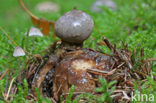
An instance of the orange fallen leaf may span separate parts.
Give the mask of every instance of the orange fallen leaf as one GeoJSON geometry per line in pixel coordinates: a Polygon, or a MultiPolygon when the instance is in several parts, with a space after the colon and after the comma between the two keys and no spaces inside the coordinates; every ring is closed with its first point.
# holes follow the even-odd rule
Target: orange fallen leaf
{"type": "MultiPolygon", "coordinates": [[[[20,3],[23,8],[28,14],[31,18],[33,24],[39,28],[40,29],[42,29],[42,33],[45,35],[49,35],[51,25],[52,27],[53,28],[54,28],[55,22],[54,21],[50,21],[42,18],[38,18],[38,17],[34,15],[27,9],[22,1],[23,0],[19,0],[20,3]]],[[[55,35],[54,36],[55,38],[55,35]]]]}

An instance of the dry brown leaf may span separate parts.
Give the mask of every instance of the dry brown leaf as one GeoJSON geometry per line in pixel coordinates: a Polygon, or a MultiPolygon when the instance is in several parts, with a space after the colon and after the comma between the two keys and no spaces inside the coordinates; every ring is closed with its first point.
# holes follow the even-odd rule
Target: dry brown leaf
{"type": "Polygon", "coordinates": [[[19,0],[20,3],[23,8],[28,14],[31,18],[33,24],[39,28],[40,29],[42,29],[42,33],[45,35],[49,35],[50,29],[51,27],[54,28],[55,22],[47,20],[42,18],[38,18],[38,17],[34,15],[27,9],[22,1],[23,0],[19,0]]]}

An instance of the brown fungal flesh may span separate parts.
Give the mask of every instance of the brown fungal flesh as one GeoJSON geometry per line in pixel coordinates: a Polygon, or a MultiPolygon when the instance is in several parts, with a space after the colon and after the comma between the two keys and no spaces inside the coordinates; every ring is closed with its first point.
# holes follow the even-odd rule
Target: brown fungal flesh
{"type": "Polygon", "coordinates": [[[36,87],[40,89],[40,92],[43,92],[43,95],[46,96],[52,96],[52,89],[53,88],[49,87],[50,84],[50,86],[54,83],[52,83],[53,81],[55,68],[54,68],[57,62],[58,62],[58,58],[57,56],[52,54],[53,55],[48,56],[48,58],[46,57],[41,59],[37,59],[35,62],[32,58],[32,61],[29,61],[28,67],[27,67],[25,72],[23,73],[23,77],[24,75],[27,80],[28,80],[29,86],[30,88],[31,86],[32,90],[33,92],[36,87]],[[44,63],[42,59],[46,59],[44,61],[44,63]],[[49,60],[46,60],[47,59],[49,60]]]}
{"type": "Polygon", "coordinates": [[[92,73],[88,72],[88,69],[98,69],[103,70],[110,71],[111,68],[110,68],[113,64],[114,62],[110,56],[103,54],[98,53],[90,50],[85,49],[83,50],[75,51],[66,53],[66,55],[60,62],[56,67],[56,69],[54,78],[53,90],[55,98],[56,98],[57,100],[59,95],[68,93],[71,86],[72,85],[76,86],[75,87],[74,91],[77,92],[95,92],[96,82],[94,79],[95,79],[95,77],[92,73]]]}
{"type": "Polygon", "coordinates": [[[26,77],[30,86],[32,89],[36,87],[38,87],[44,96],[50,96],[48,97],[54,96],[57,101],[60,95],[68,93],[71,86],[74,85],[75,87],[75,92],[91,92],[91,93],[95,92],[95,89],[98,84],[99,86],[99,82],[96,81],[98,76],[99,75],[94,75],[93,73],[88,71],[88,69],[95,69],[109,71],[114,63],[114,61],[111,56],[104,54],[102,54],[92,50],[86,48],[82,49],[82,48],[78,50],[75,50],[63,52],[61,56],[60,54],[60,57],[52,54],[52,55],[47,58],[49,58],[46,62],[42,64],[41,62],[39,63],[40,65],[38,66],[34,63],[27,68],[28,71],[31,71],[29,72],[27,72],[26,77]],[[39,68],[39,71],[36,70],[39,68]]]}

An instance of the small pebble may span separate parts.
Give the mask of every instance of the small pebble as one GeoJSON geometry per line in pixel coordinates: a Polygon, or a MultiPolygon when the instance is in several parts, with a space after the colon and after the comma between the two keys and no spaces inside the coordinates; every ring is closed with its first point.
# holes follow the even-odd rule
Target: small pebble
{"type": "Polygon", "coordinates": [[[116,10],[117,7],[113,0],[97,0],[96,3],[95,1],[91,7],[91,11],[94,12],[102,12],[102,9],[99,7],[105,6],[114,10],[116,10]]]}
{"type": "Polygon", "coordinates": [[[36,9],[37,11],[42,12],[58,12],[60,9],[60,7],[55,3],[48,1],[46,2],[42,2],[38,4],[37,3],[36,9]]]}

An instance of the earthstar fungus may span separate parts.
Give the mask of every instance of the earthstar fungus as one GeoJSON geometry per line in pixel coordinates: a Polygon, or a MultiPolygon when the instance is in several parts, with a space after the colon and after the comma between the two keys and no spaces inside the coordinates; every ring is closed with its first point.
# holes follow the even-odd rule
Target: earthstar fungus
{"type": "Polygon", "coordinates": [[[56,35],[60,38],[61,38],[62,41],[73,43],[77,43],[77,44],[81,43],[89,37],[92,32],[93,26],[94,28],[94,23],[92,18],[91,17],[91,16],[84,12],[79,10],[73,9],[75,10],[70,11],[66,13],[57,20],[54,28],[55,30],[56,35]]]}
{"type": "MultiPolygon", "coordinates": [[[[132,65],[134,65],[131,60],[132,53],[128,50],[127,46],[124,46],[124,49],[117,49],[104,37],[103,39],[108,48],[111,50],[111,54],[108,54],[87,48],[83,48],[83,42],[91,35],[93,27],[94,27],[94,23],[91,17],[86,13],[82,11],[74,9],[75,10],[70,11],[66,13],[58,19],[55,25],[55,32],[57,36],[62,40],[55,42],[48,50],[46,55],[42,56],[42,58],[31,58],[28,63],[26,69],[24,73],[26,79],[27,79],[29,86],[31,92],[34,93],[35,86],[39,88],[42,95],[54,98],[55,101],[59,102],[60,97],[62,94],[65,100],[69,92],[72,85],[74,85],[74,92],[81,93],[90,93],[94,94],[98,96],[102,94],[95,91],[95,88],[102,86],[98,80],[99,76],[106,79],[109,83],[109,81],[117,80],[116,86],[120,91],[122,88],[126,88],[124,93],[128,94],[132,92],[133,85],[132,82],[135,81],[135,78],[139,77],[143,79],[145,75],[140,74],[137,72],[132,71],[132,65]]],[[[118,100],[123,100],[122,95],[123,91],[115,94],[115,98],[113,98],[113,102],[121,102],[118,100]]]]}

